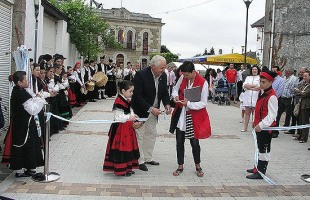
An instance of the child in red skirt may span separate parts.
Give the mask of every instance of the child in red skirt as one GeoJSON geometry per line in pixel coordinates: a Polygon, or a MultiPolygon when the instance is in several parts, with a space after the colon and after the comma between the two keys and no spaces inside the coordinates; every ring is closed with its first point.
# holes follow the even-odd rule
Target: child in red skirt
{"type": "Polygon", "coordinates": [[[113,123],[110,128],[109,133],[109,138],[106,150],[106,153],[103,167],[103,171],[114,171],[115,176],[130,176],[135,173],[131,169],[138,169],[139,165],[138,160],[140,156],[139,151],[136,135],[133,127],[137,128],[142,125],[140,122],[136,122],[138,117],[135,115],[130,107],[130,99],[133,93],[134,86],[132,82],[128,81],[118,82],[119,93],[115,101],[113,106],[113,110],[115,114],[115,121],[125,121],[120,123],[113,123]]]}

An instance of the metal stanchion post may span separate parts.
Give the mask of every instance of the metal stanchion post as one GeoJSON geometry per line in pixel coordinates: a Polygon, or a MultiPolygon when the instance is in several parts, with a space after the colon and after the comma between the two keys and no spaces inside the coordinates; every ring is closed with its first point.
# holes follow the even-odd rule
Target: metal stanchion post
{"type": "MultiPolygon", "coordinates": [[[[45,124],[46,128],[45,142],[45,148],[44,158],[45,160],[44,173],[38,173],[33,176],[32,179],[37,182],[50,182],[57,181],[60,177],[60,175],[58,173],[54,172],[49,172],[49,150],[50,132],[50,120],[47,121],[47,116],[45,116],[45,124]]],[[[50,105],[46,104],[48,105],[45,105],[45,113],[51,112],[50,111],[50,105]]]]}

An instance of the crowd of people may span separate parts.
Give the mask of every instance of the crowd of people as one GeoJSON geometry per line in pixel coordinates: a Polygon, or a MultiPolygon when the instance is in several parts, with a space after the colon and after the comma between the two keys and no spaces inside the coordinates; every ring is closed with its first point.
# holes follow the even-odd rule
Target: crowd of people
{"type": "MultiPolygon", "coordinates": [[[[278,132],[262,130],[266,128],[279,126],[279,120],[285,110],[286,114],[284,126],[309,124],[310,99],[310,80],[309,71],[302,67],[299,72],[299,77],[294,76],[294,69],[286,68],[284,72],[285,76],[282,79],[279,67],[273,66],[271,72],[264,66],[262,70],[257,66],[247,66],[246,71],[242,65],[238,72],[231,63],[224,71],[208,69],[203,77],[196,71],[193,62],[185,61],[176,71],[171,67],[166,67],[166,59],[161,56],[154,56],[150,62],[150,66],[141,70],[137,69],[128,62],[126,68],[122,62],[117,65],[111,59],[105,64],[105,57],[101,57],[98,64],[93,60],[84,60],[82,67],[80,62],[75,63],[74,67],[64,67],[64,56],[57,54],[53,56],[48,54],[40,56],[38,63],[31,63],[32,78],[29,85],[25,72],[17,71],[9,78],[15,85],[12,92],[11,100],[12,110],[10,127],[5,142],[4,156],[2,162],[10,165],[11,169],[16,170],[15,177],[23,177],[30,176],[36,173],[35,168],[44,165],[41,149],[45,139],[45,134],[43,104],[50,104],[52,113],[67,119],[72,118],[72,107],[84,105],[88,102],[94,102],[99,99],[116,96],[113,108],[115,121],[121,121],[111,125],[109,132],[109,138],[104,159],[103,171],[113,171],[116,176],[130,176],[134,173],[133,169],[148,171],[147,165],[161,165],[158,161],[152,160],[157,132],[156,127],[159,115],[172,113],[171,122],[169,132],[176,133],[177,170],[173,171],[173,176],[179,176],[184,170],[184,145],[185,139],[189,139],[191,146],[197,177],[203,177],[204,173],[201,166],[201,152],[199,140],[209,138],[211,134],[211,127],[208,113],[206,108],[209,98],[220,79],[226,80],[231,100],[235,102],[239,96],[241,102],[243,127],[242,132],[246,132],[252,116],[252,126],[257,133],[257,139],[259,151],[259,158],[258,165],[247,171],[253,173],[246,178],[255,179],[261,179],[259,172],[265,174],[269,160],[271,137],[278,137],[278,132]],[[103,72],[107,78],[106,84],[102,85],[90,84],[96,82],[94,78],[98,72],[103,72]],[[188,100],[185,92],[198,87],[198,100],[188,100]],[[293,108],[299,102],[298,114],[293,115],[293,108]],[[164,110],[160,108],[162,102],[164,110]],[[22,118],[22,123],[18,122],[22,118]]],[[[51,134],[55,134],[67,127],[69,123],[55,118],[51,118],[51,134]]],[[[299,129],[295,135],[293,130],[286,132],[293,135],[301,143],[307,142],[309,129],[299,129]]]]}

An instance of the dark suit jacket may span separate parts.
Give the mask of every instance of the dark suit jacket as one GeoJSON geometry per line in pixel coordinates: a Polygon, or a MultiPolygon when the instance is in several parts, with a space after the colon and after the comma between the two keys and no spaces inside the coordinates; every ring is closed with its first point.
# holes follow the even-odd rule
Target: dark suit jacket
{"type": "MultiPolygon", "coordinates": [[[[133,82],[134,84],[134,89],[131,104],[135,114],[142,118],[145,118],[149,116],[148,110],[152,107],[155,100],[156,94],[155,82],[154,81],[153,75],[151,71],[151,67],[148,67],[144,69],[139,71],[135,74],[133,82]]],[[[163,103],[165,107],[169,102],[169,95],[167,87],[167,77],[166,73],[164,73],[159,77],[158,94],[158,104],[159,106],[162,100],[163,103]]]]}

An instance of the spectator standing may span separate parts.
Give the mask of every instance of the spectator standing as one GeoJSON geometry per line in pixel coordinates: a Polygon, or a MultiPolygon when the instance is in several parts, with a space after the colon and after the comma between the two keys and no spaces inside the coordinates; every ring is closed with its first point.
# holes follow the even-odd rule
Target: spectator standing
{"type": "Polygon", "coordinates": [[[246,132],[251,114],[253,114],[255,109],[256,101],[257,103],[258,94],[260,90],[260,78],[259,76],[260,70],[255,64],[251,69],[251,71],[250,76],[247,76],[245,81],[243,84],[243,89],[245,90],[243,100],[243,106],[245,107],[245,111],[244,128],[240,131],[242,132],[246,132]]]}
{"type": "Polygon", "coordinates": [[[176,78],[171,66],[169,66],[166,72],[167,76],[167,84],[168,88],[169,96],[171,96],[173,87],[175,83],[175,80],[176,78]]]}
{"type": "Polygon", "coordinates": [[[298,78],[293,75],[294,71],[294,69],[292,68],[289,68],[285,69],[285,82],[283,91],[281,97],[280,101],[278,102],[279,104],[279,108],[277,118],[277,126],[279,126],[279,123],[282,115],[285,110],[286,114],[284,126],[289,126],[290,124],[293,108],[293,98],[294,92],[293,94],[293,89],[297,87],[298,82],[298,78]]]}
{"type": "Polygon", "coordinates": [[[244,66],[245,65],[241,64],[240,69],[237,74],[238,75],[237,78],[237,94],[239,99],[241,93],[243,89],[243,84],[242,75],[244,71],[245,71],[244,66]]]}
{"type": "MultiPolygon", "coordinates": [[[[300,68],[298,75],[298,81],[297,88],[301,88],[305,83],[304,84],[303,74],[305,73],[306,69],[307,68],[304,67],[300,68]]],[[[296,116],[292,115],[291,126],[296,126],[294,125],[299,124],[300,121],[299,116],[296,116]]],[[[293,109],[294,107],[297,103],[299,101],[300,97],[296,96],[294,92],[293,101],[293,109]]],[[[295,129],[292,129],[286,132],[283,133],[287,134],[291,134],[294,135],[295,133],[295,129]]],[[[299,128],[297,131],[298,135],[302,134],[301,133],[301,131],[299,128]]]]}
{"type": "MultiPolygon", "coordinates": [[[[280,70],[278,66],[272,66],[272,68],[271,70],[276,73],[277,73],[277,75],[274,80],[272,84],[272,86],[274,90],[276,93],[278,100],[279,103],[281,100],[281,98],[283,91],[285,83],[285,81],[279,74],[279,70],[280,70]]],[[[279,134],[279,131],[273,131],[272,136],[273,138],[277,138],[279,134]]],[[[278,104],[278,111],[279,109],[279,105],[281,104],[278,104]]],[[[266,65],[265,67],[267,68],[266,65]]]]}
{"type": "Polygon", "coordinates": [[[226,78],[228,82],[229,92],[230,96],[230,100],[233,100],[235,104],[236,102],[236,98],[235,100],[236,94],[236,88],[237,76],[237,72],[234,68],[234,64],[230,64],[228,69],[227,70],[225,74],[226,76],[226,78]]]}
{"type": "MultiPolygon", "coordinates": [[[[305,71],[303,74],[303,76],[304,84],[302,84],[296,89],[294,89],[294,91],[296,95],[300,100],[300,111],[299,115],[300,115],[299,119],[300,121],[300,125],[304,125],[309,124],[310,108],[310,76],[309,71],[305,71]]],[[[305,128],[301,130],[301,135],[297,137],[297,141],[299,138],[300,142],[300,143],[304,143],[308,141],[309,129],[310,128],[305,128]]]]}

